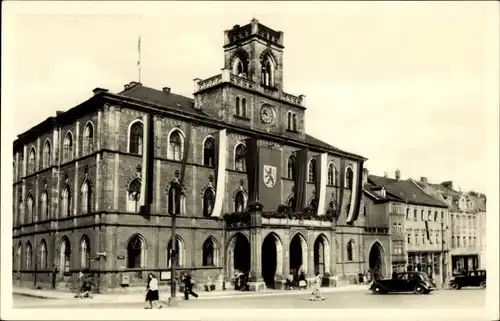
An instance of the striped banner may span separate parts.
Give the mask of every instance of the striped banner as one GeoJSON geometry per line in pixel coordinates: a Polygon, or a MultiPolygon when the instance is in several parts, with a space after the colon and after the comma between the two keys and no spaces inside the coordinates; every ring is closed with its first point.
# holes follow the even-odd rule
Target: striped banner
{"type": "Polygon", "coordinates": [[[146,207],[147,203],[148,187],[149,184],[148,179],[148,166],[150,154],[148,154],[150,141],[149,140],[149,124],[150,114],[144,115],[142,120],[143,124],[143,149],[142,154],[141,177],[141,183],[140,200],[139,204],[141,208],[141,213],[143,213],[147,210],[146,207]]]}
{"type": "Polygon", "coordinates": [[[317,215],[321,215],[325,214],[326,195],[327,175],[328,167],[327,169],[328,155],[326,152],[315,157],[317,165],[317,170],[316,191],[317,211],[317,215]]]}
{"type": "Polygon", "coordinates": [[[347,223],[350,224],[357,220],[359,214],[363,188],[363,167],[364,161],[359,161],[357,171],[354,172],[353,183],[353,188],[351,194],[351,200],[350,213],[348,214],[347,223]]]}
{"type": "Polygon", "coordinates": [[[308,149],[306,148],[296,152],[295,175],[295,207],[292,211],[298,212],[302,212],[306,205],[306,192],[307,186],[308,164],[308,149]]]}
{"type": "Polygon", "coordinates": [[[226,187],[226,163],[227,159],[226,155],[227,147],[227,138],[226,129],[223,129],[214,134],[215,142],[215,177],[216,193],[213,211],[212,212],[212,217],[220,217],[222,213],[222,209],[223,205],[226,187]]]}
{"type": "Polygon", "coordinates": [[[339,180],[339,184],[340,188],[338,200],[336,218],[338,219],[340,216],[342,212],[343,206],[343,200],[345,181],[345,169],[346,171],[345,163],[345,159],[341,157],[340,161],[339,180]]]}

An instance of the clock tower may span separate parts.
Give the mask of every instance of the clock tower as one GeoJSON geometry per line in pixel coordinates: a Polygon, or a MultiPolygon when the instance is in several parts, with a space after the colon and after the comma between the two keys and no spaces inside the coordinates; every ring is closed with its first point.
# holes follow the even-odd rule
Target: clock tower
{"type": "Polygon", "coordinates": [[[261,24],[257,19],[253,19],[249,24],[243,26],[235,25],[232,29],[224,31],[224,67],[221,74],[204,80],[196,79],[194,87],[195,107],[204,111],[222,120],[253,129],[292,137],[296,139],[305,139],[304,128],[305,99],[304,95],[296,96],[283,92],[283,32],[273,30],[261,24]]]}

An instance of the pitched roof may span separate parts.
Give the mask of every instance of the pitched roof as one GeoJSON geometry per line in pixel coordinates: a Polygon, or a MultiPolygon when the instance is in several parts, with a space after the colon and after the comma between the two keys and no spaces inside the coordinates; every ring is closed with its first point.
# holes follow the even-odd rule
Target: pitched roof
{"type": "MultiPolygon", "coordinates": [[[[214,117],[200,110],[194,108],[194,99],[180,95],[151,88],[138,83],[132,83],[129,88],[117,94],[119,96],[136,99],[141,101],[158,105],[169,109],[173,109],[181,112],[205,117],[216,120],[214,117]]],[[[356,157],[362,157],[345,151],[344,151],[331,145],[308,134],[306,134],[306,142],[308,145],[312,145],[356,157]]]]}
{"type": "Polygon", "coordinates": [[[377,186],[383,186],[389,194],[390,194],[405,202],[413,204],[422,205],[441,207],[448,207],[447,204],[437,199],[426,193],[418,186],[416,182],[410,179],[406,180],[397,180],[389,178],[372,175],[368,177],[369,182],[377,186]]]}
{"type": "Polygon", "coordinates": [[[326,149],[334,150],[339,152],[346,153],[346,152],[327,143],[312,136],[308,134],[306,134],[306,143],[309,144],[316,145],[326,149]]]}
{"type": "Polygon", "coordinates": [[[116,95],[136,99],[145,102],[155,104],[166,108],[180,111],[185,113],[192,114],[201,115],[205,117],[212,117],[200,110],[194,108],[194,99],[180,95],[151,88],[138,83],[128,88],[116,95]]]}

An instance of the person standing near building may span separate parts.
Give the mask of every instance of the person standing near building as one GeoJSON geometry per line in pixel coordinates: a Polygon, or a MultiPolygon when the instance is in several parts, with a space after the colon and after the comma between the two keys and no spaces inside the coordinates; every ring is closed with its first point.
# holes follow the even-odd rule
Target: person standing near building
{"type": "Polygon", "coordinates": [[[51,289],[53,289],[53,291],[56,287],[56,278],[58,271],[57,267],[54,263],[51,274],[51,289]]]}
{"type": "Polygon", "coordinates": [[[146,297],[146,301],[149,302],[149,307],[145,307],[145,309],[151,309],[156,305],[158,309],[162,309],[162,305],[158,303],[159,298],[159,294],[158,281],[155,276],[151,273],[148,274],[147,292],[146,297]]]}

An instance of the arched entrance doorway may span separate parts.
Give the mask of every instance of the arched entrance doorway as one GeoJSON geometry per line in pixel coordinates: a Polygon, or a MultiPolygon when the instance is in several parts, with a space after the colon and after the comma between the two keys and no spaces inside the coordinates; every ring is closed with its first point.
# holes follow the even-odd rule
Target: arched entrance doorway
{"type": "Polygon", "coordinates": [[[329,244],[327,238],[323,235],[319,235],[316,240],[314,244],[314,272],[315,274],[319,272],[323,275],[327,272],[329,272],[330,255],[330,251],[329,244]]]}
{"type": "Polygon", "coordinates": [[[384,260],[384,252],[382,247],[379,242],[375,242],[372,246],[369,253],[369,268],[373,270],[375,274],[376,273],[377,273],[379,277],[385,277],[386,275],[384,260]]]}
{"type": "Polygon", "coordinates": [[[289,258],[289,262],[290,270],[297,272],[301,267],[307,274],[307,245],[304,237],[298,232],[292,239],[290,243],[289,258]]]}
{"type": "Polygon", "coordinates": [[[233,255],[233,266],[234,270],[238,270],[247,273],[250,271],[250,244],[248,240],[245,236],[238,232],[233,238],[232,242],[234,242],[233,255]]]}
{"type": "Polygon", "coordinates": [[[273,233],[267,235],[262,244],[261,258],[262,266],[262,275],[265,283],[268,288],[274,288],[275,282],[275,274],[282,274],[282,244],[278,236],[273,233]]]}

